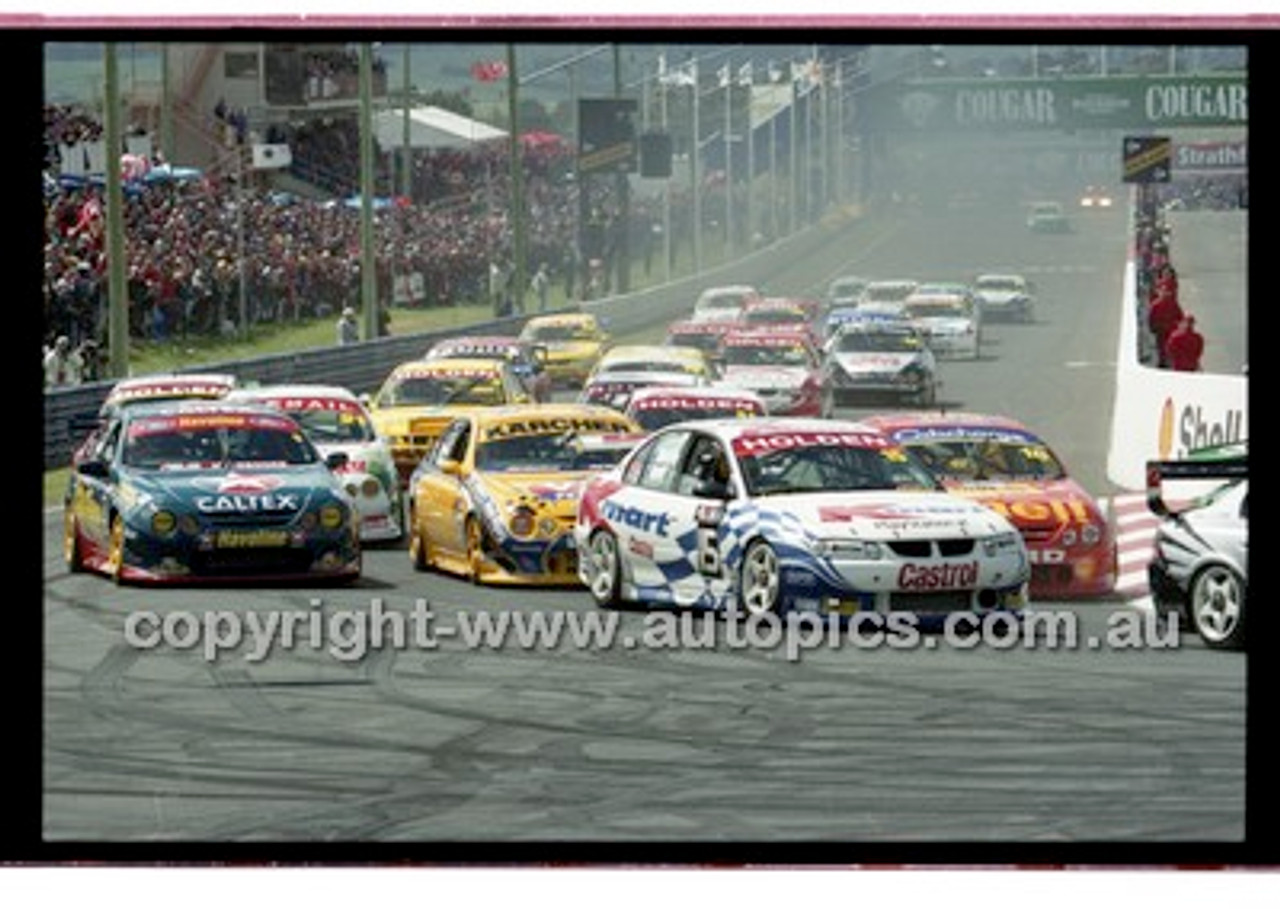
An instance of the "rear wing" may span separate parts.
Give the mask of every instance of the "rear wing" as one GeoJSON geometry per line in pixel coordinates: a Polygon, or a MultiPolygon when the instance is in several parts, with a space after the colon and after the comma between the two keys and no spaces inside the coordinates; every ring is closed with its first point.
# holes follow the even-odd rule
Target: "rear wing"
{"type": "Polygon", "coordinates": [[[1248,464],[1246,454],[1227,457],[1202,460],[1148,461],[1146,467],[1146,499],[1148,507],[1154,514],[1164,517],[1176,512],[1163,498],[1163,480],[1225,480],[1244,479],[1248,477],[1248,464]]]}

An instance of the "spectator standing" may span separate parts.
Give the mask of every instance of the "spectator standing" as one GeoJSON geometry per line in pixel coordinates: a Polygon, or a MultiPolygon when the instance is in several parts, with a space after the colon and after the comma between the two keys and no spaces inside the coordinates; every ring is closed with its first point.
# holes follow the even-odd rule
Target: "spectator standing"
{"type": "Polygon", "coordinates": [[[359,339],[359,329],[354,311],[351,307],[347,307],[342,310],[340,318],[337,323],[337,341],[340,346],[356,343],[359,339]]]}
{"type": "Polygon", "coordinates": [[[547,308],[550,279],[547,262],[542,262],[529,283],[538,303],[539,312],[545,312],[547,308]]]}
{"type": "Polygon", "coordinates": [[[1167,344],[1170,336],[1182,320],[1183,314],[1175,294],[1166,290],[1155,295],[1148,316],[1148,324],[1155,338],[1155,342],[1161,368],[1167,368],[1169,364],[1167,358],[1167,344]]]}
{"type": "Polygon", "coordinates": [[[1165,353],[1165,357],[1172,369],[1180,371],[1198,371],[1202,368],[1200,362],[1203,351],[1204,343],[1203,336],[1196,330],[1194,316],[1186,313],[1181,320],[1178,326],[1169,336],[1165,353]]]}
{"type": "Polygon", "coordinates": [[[79,354],[71,348],[69,336],[59,335],[44,357],[45,387],[49,388],[76,385],[80,384],[82,372],[79,354]]]}

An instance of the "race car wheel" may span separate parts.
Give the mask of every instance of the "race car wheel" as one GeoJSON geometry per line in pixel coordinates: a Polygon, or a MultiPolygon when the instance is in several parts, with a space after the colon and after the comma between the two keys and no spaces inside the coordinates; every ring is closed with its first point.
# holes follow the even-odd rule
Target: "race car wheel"
{"type": "Polygon", "coordinates": [[[829,419],[834,416],[835,404],[835,397],[834,392],[828,389],[822,393],[820,408],[820,417],[824,419],[829,419]]]}
{"type": "Polygon", "coordinates": [[[416,516],[414,507],[411,502],[408,509],[409,542],[408,547],[411,564],[416,571],[425,571],[429,568],[428,553],[428,542],[420,530],[416,516]]]}
{"type": "Polygon", "coordinates": [[[481,575],[485,558],[483,551],[483,529],[479,520],[475,515],[469,515],[466,520],[464,528],[467,551],[467,559],[468,571],[471,581],[476,584],[481,583],[481,575]]]}
{"type": "Polygon", "coordinates": [[[121,584],[124,559],[124,525],[123,518],[117,513],[111,518],[108,551],[105,567],[106,574],[117,584],[121,584]]]}
{"type": "Polygon", "coordinates": [[[1229,567],[1222,565],[1210,565],[1200,570],[1193,578],[1190,587],[1189,606],[1193,625],[1206,645],[1215,649],[1240,649],[1244,644],[1245,621],[1245,594],[1243,580],[1229,567]]]}
{"type": "Polygon", "coordinates": [[[768,543],[762,540],[756,540],[749,545],[745,553],[740,571],[739,586],[740,605],[748,616],[776,613],[779,606],[781,589],[779,564],[776,553],[768,543]]]}
{"type": "Polygon", "coordinates": [[[67,570],[72,573],[77,573],[83,570],[83,562],[80,551],[79,533],[76,521],[73,515],[68,511],[64,517],[64,559],[67,570]]]}
{"type": "Polygon", "coordinates": [[[937,391],[936,384],[931,382],[917,395],[917,400],[920,406],[927,407],[931,407],[935,404],[937,391]]]}
{"type": "Polygon", "coordinates": [[[620,605],[621,573],[621,564],[617,538],[607,530],[600,529],[589,538],[586,556],[593,571],[589,585],[589,590],[597,606],[601,608],[613,608],[620,605]]]}

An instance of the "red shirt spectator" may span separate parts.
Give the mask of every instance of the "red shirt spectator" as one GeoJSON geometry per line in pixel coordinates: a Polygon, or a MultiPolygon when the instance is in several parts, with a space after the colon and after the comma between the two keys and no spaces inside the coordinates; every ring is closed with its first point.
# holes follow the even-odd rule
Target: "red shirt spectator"
{"type": "Polygon", "coordinates": [[[1199,371],[1204,342],[1203,336],[1196,330],[1194,317],[1188,314],[1180,322],[1177,328],[1169,335],[1165,350],[1166,359],[1172,369],[1180,371],[1199,371]]]}
{"type": "Polygon", "coordinates": [[[1177,327],[1184,316],[1175,294],[1165,292],[1157,295],[1152,302],[1148,317],[1149,328],[1154,333],[1161,366],[1167,366],[1166,347],[1170,335],[1177,327]]]}

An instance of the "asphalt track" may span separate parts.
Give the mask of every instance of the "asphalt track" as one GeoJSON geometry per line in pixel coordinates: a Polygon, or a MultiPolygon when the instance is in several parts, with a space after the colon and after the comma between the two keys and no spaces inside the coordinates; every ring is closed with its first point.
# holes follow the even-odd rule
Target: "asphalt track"
{"type": "MultiPolygon", "coordinates": [[[[66,574],[59,553],[60,515],[50,513],[44,523],[43,837],[50,843],[477,843],[474,859],[495,855],[486,844],[807,843],[1234,843],[1245,837],[1246,657],[1208,651],[1193,637],[1150,636],[1146,647],[1111,646],[1110,624],[1144,617],[1122,600],[1036,604],[1040,611],[1075,618],[1078,644],[964,648],[929,636],[908,647],[817,646],[791,658],[784,646],[734,646],[727,623],[680,616],[695,639],[683,647],[645,646],[650,617],[637,611],[618,614],[620,639],[611,647],[471,647],[457,637],[363,649],[339,633],[310,641],[305,628],[350,631],[352,613],[431,614],[444,632],[476,615],[601,616],[584,591],[482,588],[435,573],[414,573],[401,546],[370,548],[361,582],[346,588],[117,589],[99,577],[66,574]],[[125,620],[149,610],[162,617],[177,612],[264,616],[279,609],[310,618],[294,645],[251,661],[251,639],[210,661],[197,649],[141,648],[125,640],[125,620]]],[[[1014,203],[965,210],[888,216],[842,229],[768,282],[770,292],[818,293],[837,273],[942,279],[1004,269],[1023,271],[1040,285],[1035,324],[988,326],[980,361],[944,364],[944,406],[1010,414],[1038,428],[1092,493],[1115,494],[1105,472],[1126,232],[1122,213],[1082,215],[1069,236],[1030,235],[1014,203]]],[[[1207,294],[1197,298],[1203,324],[1219,324],[1207,294]]]]}

